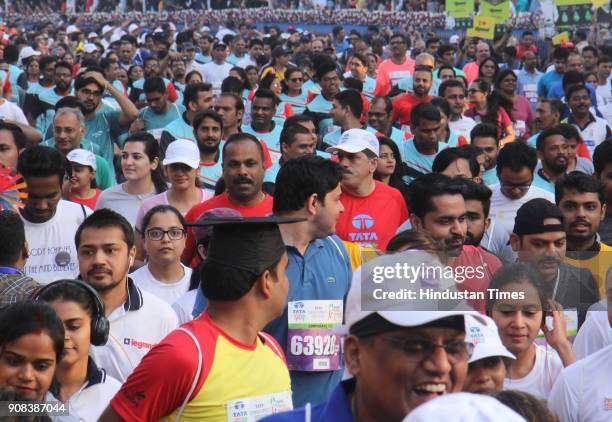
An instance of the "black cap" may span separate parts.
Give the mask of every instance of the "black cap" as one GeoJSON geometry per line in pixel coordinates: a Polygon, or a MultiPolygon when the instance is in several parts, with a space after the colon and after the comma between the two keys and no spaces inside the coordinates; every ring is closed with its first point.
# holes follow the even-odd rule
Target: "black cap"
{"type": "Polygon", "coordinates": [[[286,250],[278,225],[305,221],[305,218],[273,217],[209,217],[206,221],[188,224],[193,227],[202,226],[213,226],[213,231],[208,248],[206,261],[229,267],[245,270],[259,275],[280,259],[286,250]]]}
{"type": "Polygon", "coordinates": [[[563,223],[564,219],[560,210],[556,205],[545,199],[541,198],[535,198],[522,205],[517,211],[513,233],[520,236],[523,235],[553,232],[561,232],[565,231],[563,223]],[[561,224],[543,224],[546,218],[554,218],[560,220],[561,224]]]}
{"type": "Polygon", "coordinates": [[[224,43],[224,42],[218,41],[220,42],[215,43],[213,47],[213,50],[219,49],[220,48],[227,49],[227,44],[224,43]]]}
{"type": "Polygon", "coordinates": [[[272,51],[272,57],[276,58],[278,57],[291,55],[292,54],[292,50],[283,48],[282,46],[276,46],[272,51]]]}

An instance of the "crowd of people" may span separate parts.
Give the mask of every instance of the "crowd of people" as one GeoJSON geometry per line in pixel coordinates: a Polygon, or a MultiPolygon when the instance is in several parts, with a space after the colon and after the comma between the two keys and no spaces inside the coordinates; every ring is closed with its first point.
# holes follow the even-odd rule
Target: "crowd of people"
{"type": "Polygon", "coordinates": [[[213,32],[209,26],[107,21],[86,30],[73,21],[69,24],[45,23],[30,30],[9,27],[0,48],[0,178],[25,184],[2,183],[1,195],[28,194],[0,212],[0,392],[6,400],[61,402],[69,405],[69,415],[50,417],[89,421],[142,420],[403,421],[448,420],[511,421],[604,421],[612,414],[612,46],[602,31],[575,31],[570,40],[556,46],[526,29],[516,37],[511,25],[492,41],[455,35],[445,38],[410,27],[400,33],[372,26],[360,33],[336,26],[329,35],[271,26],[262,33],[252,23],[228,24],[213,32]]]}

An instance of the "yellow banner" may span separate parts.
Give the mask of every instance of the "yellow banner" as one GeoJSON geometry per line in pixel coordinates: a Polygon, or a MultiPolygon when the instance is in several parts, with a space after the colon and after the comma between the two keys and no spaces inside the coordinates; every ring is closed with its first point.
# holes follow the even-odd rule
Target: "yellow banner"
{"type": "Polygon", "coordinates": [[[473,27],[467,30],[467,36],[471,37],[475,37],[487,39],[494,39],[494,34],[496,19],[492,17],[474,16],[473,21],[473,27]]]}
{"type": "Polygon", "coordinates": [[[610,0],[592,0],[592,2],[595,7],[596,8],[600,8],[604,6],[609,4],[610,2],[610,0]]]}
{"type": "Polygon", "coordinates": [[[566,31],[558,34],[554,36],[553,37],[552,39],[553,45],[559,45],[570,40],[569,36],[569,32],[566,31]]]}

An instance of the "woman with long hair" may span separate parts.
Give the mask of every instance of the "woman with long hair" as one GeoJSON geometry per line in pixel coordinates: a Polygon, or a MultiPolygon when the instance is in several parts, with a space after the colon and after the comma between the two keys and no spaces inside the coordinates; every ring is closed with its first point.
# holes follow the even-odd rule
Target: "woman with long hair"
{"type": "Polygon", "coordinates": [[[399,149],[396,143],[389,138],[384,136],[378,137],[380,148],[377,168],[374,174],[374,179],[383,183],[400,191],[406,201],[408,193],[408,187],[403,180],[403,165],[399,149]]]}
{"type": "MultiPolygon", "coordinates": [[[[143,234],[142,223],[144,217],[148,211],[158,205],[171,205],[184,215],[195,205],[213,197],[213,193],[198,186],[198,178],[200,163],[200,154],[197,144],[191,141],[183,139],[177,139],[168,146],[163,163],[170,185],[169,189],[145,200],[139,209],[136,218],[135,228],[138,233],[143,234]]],[[[139,261],[143,262],[145,257],[144,245],[142,236],[136,236],[137,253],[135,266],[139,266],[139,261]]]]}
{"type": "Polygon", "coordinates": [[[374,79],[378,78],[377,77],[378,66],[380,61],[378,56],[376,54],[372,53],[368,53],[367,55],[368,63],[368,76],[374,79]]]}
{"type": "Polygon", "coordinates": [[[510,116],[513,122],[515,132],[518,139],[528,139],[534,131],[534,117],[529,100],[523,96],[517,95],[517,88],[518,78],[512,69],[505,69],[498,73],[495,82],[495,88],[491,96],[497,100],[498,104],[505,106],[504,109],[510,108],[510,116]]]}
{"type": "Polygon", "coordinates": [[[33,56],[23,61],[26,69],[27,78],[28,90],[33,89],[35,90],[40,87],[40,68],[38,60],[39,56],[33,56]]]}
{"type": "Polygon", "coordinates": [[[104,305],[95,290],[83,282],[74,280],[60,280],[41,288],[36,297],[36,301],[48,303],[53,309],[63,324],[65,333],[63,355],[56,368],[54,380],[46,397],[48,401],[59,401],[69,403],[71,416],[78,416],[78,420],[97,420],[121,386],[120,382],[106,374],[105,370],[98,367],[90,355],[91,345],[100,346],[106,343],[109,327],[104,314],[104,305]]]}
{"type": "Polygon", "coordinates": [[[253,65],[248,65],[245,69],[246,75],[246,79],[248,86],[249,89],[253,91],[257,89],[259,81],[259,76],[257,67],[253,65]]]}
{"type": "Polygon", "coordinates": [[[492,86],[497,76],[500,71],[499,67],[496,61],[492,57],[488,57],[483,60],[479,66],[478,71],[478,78],[484,80],[492,86]]]}
{"type": "Polygon", "coordinates": [[[196,70],[192,70],[185,75],[185,85],[193,84],[197,83],[201,83],[203,82],[203,78],[200,72],[196,70]]]}
{"type": "Polygon", "coordinates": [[[29,400],[42,401],[51,386],[58,362],[63,358],[65,332],[62,322],[50,306],[43,303],[25,301],[16,303],[4,309],[0,315],[0,388],[12,388],[21,396],[29,400]]]}
{"type": "Polygon", "coordinates": [[[126,181],[103,191],[98,200],[96,209],[109,208],[121,214],[134,226],[136,222],[137,212],[145,200],[155,195],[166,191],[168,187],[160,165],[160,150],[159,145],[154,136],[146,132],[137,132],[129,136],[125,141],[121,155],[121,168],[126,181]]]}
{"type": "Polygon", "coordinates": [[[516,139],[512,120],[507,112],[490,93],[490,84],[482,79],[476,79],[469,85],[468,94],[471,107],[463,114],[473,119],[478,123],[482,122],[494,125],[498,128],[498,134],[500,139],[499,144],[502,146],[516,139]]]}
{"type": "Polygon", "coordinates": [[[285,79],[282,83],[282,91],[279,97],[280,101],[290,104],[295,114],[299,114],[303,113],[308,102],[308,93],[303,87],[305,76],[304,72],[300,68],[294,67],[289,67],[285,73],[285,79]]]}

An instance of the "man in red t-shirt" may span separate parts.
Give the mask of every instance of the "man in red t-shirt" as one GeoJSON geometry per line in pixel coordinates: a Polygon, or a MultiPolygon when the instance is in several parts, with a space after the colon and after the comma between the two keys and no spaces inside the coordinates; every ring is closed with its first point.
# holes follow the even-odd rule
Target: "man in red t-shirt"
{"type": "Polygon", "coordinates": [[[374,133],[361,129],[349,129],[342,134],[339,142],[336,146],[328,148],[327,151],[336,153],[340,164],[343,169],[341,201],[344,207],[344,211],[339,218],[336,227],[336,234],[344,240],[358,243],[367,246],[385,250],[388,242],[394,235],[397,229],[408,217],[408,211],[402,195],[398,190],[375,180],[373,176],[377,167],[379,150],[379,143],[374,133]]]}
{"type": "MultiPolygon", "coordinates": [[[[204,212],[216,208],[229,208],[238,211],[242,216],[247,217],[265,216],[272,213],[273,198],[263,192],[262,188],[265,171],[264,164],[264,153],[260,142],[252,135],[244,133],[238,133],[230,136],[224,145],[222,155],[223,173],[222,177],[226,188],[225,192],[191,208],[185,217],[187,223],[195,222],[204,212]]],[[[185,250],[182,256],[182,262],[189,265],[196,256],[196,246],[192,230],[189,228],[185,250]]]]}
{"type": "Polygon", "coordinates": [[[468,233],[473,234],[468,228],[468,218],[471,214],[466,207],[466,202],[463,196],[467,182],[458,178],[453,178],[437,173],[430,173],[417,178],[411,183],[408,202],[410,207],[410,223],[415,230],[427,232],[438,241],[445,256],[445,265],[453,267],[458,290],[470,292],[479,292],[485,295],[483,300],[467,300],[478,311],[485,312],[485,307],[488,287],[493,274],[501,265],[499,259],[481,249],[479,246],[467,245],[468,233]]]}
{"type": "Polygon", "coordinates": [[[402,126],[410,126],[410,114],[414,106],[424,102],[428,102],[433,98],[428,94],[432,86],[433,76],[432,71],[429,67],[423,66],[417,66],[414,73],[413,80],[413,93],[409,92],[399,96],[393,101],[393,107],[392,122],[398,120],[402,126]]]}
{"type": "Polygon", "coordinates": [[[537,55],[538,49],[534,42],[534,37],[532,31],[524,31],[521,36],[520,44],[517,47],[517,59],[521,60],[526,51],[530,51],[537,55]]]}

